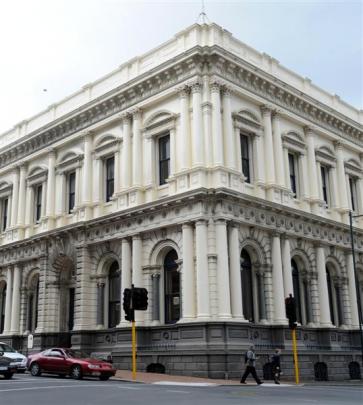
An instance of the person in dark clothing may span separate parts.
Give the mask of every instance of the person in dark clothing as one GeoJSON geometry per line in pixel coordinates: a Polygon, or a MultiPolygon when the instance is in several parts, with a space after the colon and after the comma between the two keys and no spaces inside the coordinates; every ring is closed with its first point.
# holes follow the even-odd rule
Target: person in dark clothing
{"type": "Polygon", "coordinates": [[[240,382],[243,384],[246,384],[246,379],[250,373],[251,373],[257,384],[260,385],[264,383],[258,378],[255,367],[256,363],[256,356],[254,346],[251,346],[249,350],[247,352],[245,356],[246,368],[240,382]]]}
{"type": "Polygon", "coordinates": [[[277,348],[275,349],[275,353],[272,355],[271,360],[272,367],[274,379],[275,384],[280,384],[280,379],[281,369],[280,360],[281,350],[277,348]]]}

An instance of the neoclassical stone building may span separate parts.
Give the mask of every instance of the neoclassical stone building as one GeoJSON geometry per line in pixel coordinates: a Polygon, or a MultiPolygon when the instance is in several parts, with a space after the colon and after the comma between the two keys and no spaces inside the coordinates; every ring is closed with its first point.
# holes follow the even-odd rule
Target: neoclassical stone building
{"type": "MultiPolygon", "coordinates": [[[[326,364],[330,378],[349,378],[349,370],[361,365],[357,298],[347,213],[363,214],[363,113],[280,65],[278,61],[247,46],[216,24],[196,24],[181,32],[165,44],[122,65],[107,75],[0,136],[0,338],[27,352],[27,334],[34,334],[34,350],[56,345],[69,345],[92,352],[111,352],[117,365],[124,368],[130,365],[130,327],[122,311],[122,290],[132,284],[149,290],[149,309],[137,313],[139,369],[165,367],[166,372],[216,377],[235,377],[239,375],[241,357],[247,346],[254,342],[260,355],[259,369],[267,363],[267,356],[276,345],[284,349],[284,371],[292,376],[291,338],[286,319],[284,298],[293,293],[298,305],[298,341],[302,374],[310,378],[326,364]]],[[[360,293],[363,299],[363,218],[353,220],[360,293]]]]}

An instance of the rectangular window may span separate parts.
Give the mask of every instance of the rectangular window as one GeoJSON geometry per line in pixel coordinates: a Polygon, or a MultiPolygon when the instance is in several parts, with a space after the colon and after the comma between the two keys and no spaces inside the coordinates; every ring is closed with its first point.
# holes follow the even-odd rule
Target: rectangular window
{"type": "Polygon", "coordinates": [[[251,182],[250,171],[250,167],[249,138],[248,136],[241,134],[240,137],[241,156],[242,162],[242,172],[246,179],[246,182],[249,183],[251,182]]]}
{"type": "Polygon", "coordinates": [[[68,174],[68,213],[71,213],[75,205],[75,184],[76,176],[75,172],[73,172],[68,174]]]}
{"type": "Polygon", "coordinates": [[[42,212],[42,185],[39,185],[35,187],[35,220],[36,224],[40,220],[42,212]]]}
{"type": "Polygon", "coordinates": [[[160,137],[158,141],[159,147],[159,184],[161,185],[166,184],[166,180],[168,179],[170,172],[170,137],[171,136],[167,135],[166,136],[160,137]]]}
{"type": "Polygon", "coordinates": [[[114,193],[114,157],[109,157],[111,158],[106,159],[105,163],[106,175],[106,202],[110,201],[114,193]]]}
{"type": "Polygon", "coordinates": [[[322,189],[323,199],[328,206],[329,204],[329,189],[328,185],[329,183],[328,172],[328,168],[324,166],[321,166],[321,173],[322,189]]]}
{"type": "Polygon", "coordinates": [[[290,187],[293,193],[297,196],[297,185],[296,166],[296,157],[294,154],[290,153],[288,155],[289,167],[290,183],[290,187]]]}
{"type": "Polygon", "coordinates": [[[8,198],[4,198],[1,202],[1,230],[2,232],[6,230],[8,223],[8,198]]]}
{"type": "Polygon", "coordinates": [[[357,203],[357,182],[356,178],[352,177],[349,177],[349,186],[350,190],[351,202],[352,211],[357,211],[358,208],[357,203]]]}

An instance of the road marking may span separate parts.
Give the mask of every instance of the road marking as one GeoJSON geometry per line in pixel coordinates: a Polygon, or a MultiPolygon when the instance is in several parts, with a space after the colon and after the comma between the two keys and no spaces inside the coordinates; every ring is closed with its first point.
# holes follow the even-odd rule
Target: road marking
{"type": "Polygon", "coordinates": [[[174,393],[179,393],[184,394],[184,393],[188,394],[190,393],[189,391],[175,390],[167,390],[167,392],[174,393]]]}
{"type": "Polygon", "coordinates": [[[208,387],[217,386],[220,384],[210,383],[195,383],[181,382],[163,381],[158,381],[151,384],[158,385],[163,385],[182,386],[201,387],[208,387]]]}
{"type": "Polygon", "coordinates": [[[141,388],[141,387],[125,386],[118,386],[118,388],[123,389],[136,390],[140,390],[141,388]]]}
{"type": "MultiPolygon", "coordinates": [[[[65,385],[63,386],[57,385],[53,386],[41,387],[30,387],[22,388],[4,389],[0,389],[0,392],[4,392],[23,391],[38,390],[42,390],[58,388],[84,388],[84,385],[65,385]]],[[[92,387],[92,388],[101,387],[105,387],[105,385],[98,384],[94,385],[93,384],[88,386],[87,387],[87,388],[92,387]]]]}

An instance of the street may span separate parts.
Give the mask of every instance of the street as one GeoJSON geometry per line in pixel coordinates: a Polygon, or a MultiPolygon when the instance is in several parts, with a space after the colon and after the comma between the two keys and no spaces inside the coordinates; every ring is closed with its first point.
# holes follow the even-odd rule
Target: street
{"type": "Polygon", "coordinates": [[[22,375],[17,374],[9,382],[0,378],[0,405],[17,405],[21,404],[34,405],[87,405],[144,404],[157,405],[169,404],[208,405],[216,405],[227,404],[231,405],[244,404],[294,404],[294,405],[315,403],[328,405],[339,404],[361,404],[363,400],[363,386],[325,386],[309,385],[297,387],[293,385],[286,385],[276,386],[272,384],[261,385],[200,387],[189,385],[164,385],[133,383],[112,380],[105,382],[88,379],[77,381],[66,378],[48,376],[40,377],[32,377],[28,374],[22,375]]]}

